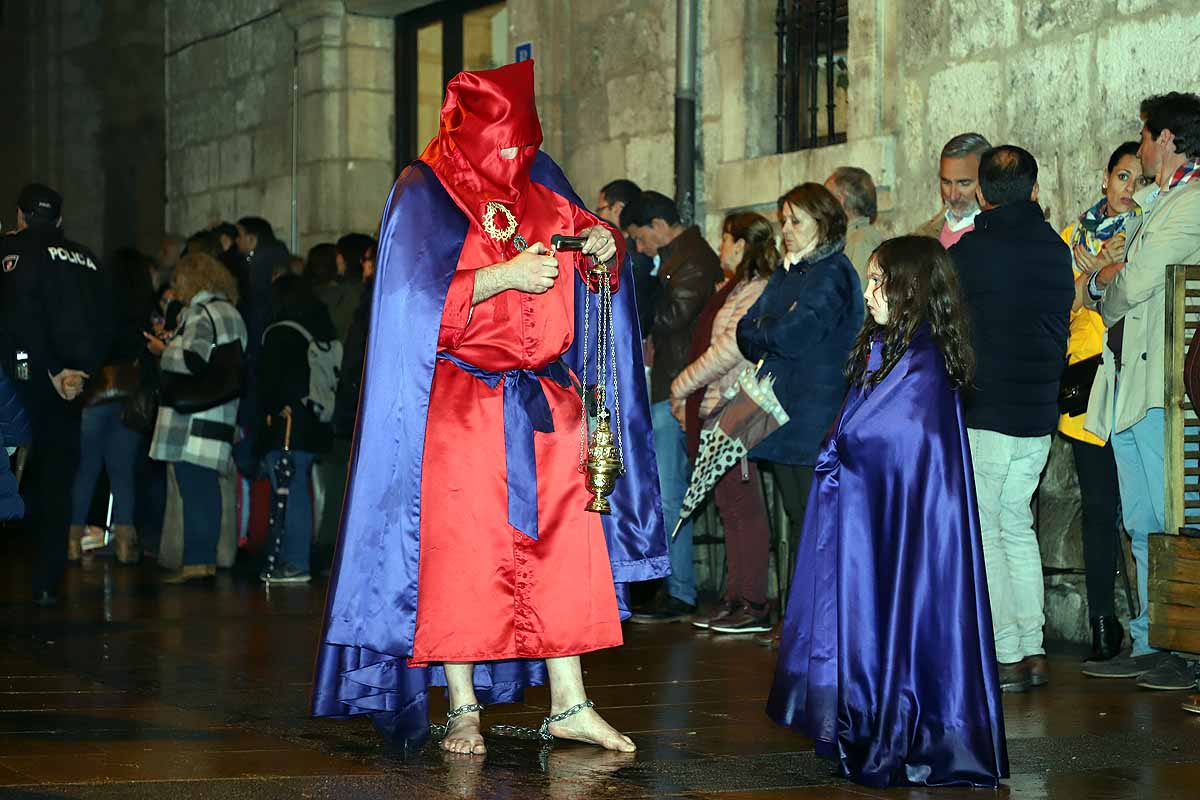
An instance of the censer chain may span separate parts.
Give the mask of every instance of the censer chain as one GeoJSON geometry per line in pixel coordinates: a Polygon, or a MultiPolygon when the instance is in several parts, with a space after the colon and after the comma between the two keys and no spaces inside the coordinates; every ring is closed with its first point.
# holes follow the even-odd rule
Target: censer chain
{"type": "Polygon", "coordinates": [[[587,376],[588,352],[590,345],[590,293],[585,286],[584,334],[582,368],[579,376],[582,383],[581,392],[581,399],[582,403],[581,416],[579,455],[578,471],[586,475],[586,464],[588,453],[588,399],[587,376]]]}

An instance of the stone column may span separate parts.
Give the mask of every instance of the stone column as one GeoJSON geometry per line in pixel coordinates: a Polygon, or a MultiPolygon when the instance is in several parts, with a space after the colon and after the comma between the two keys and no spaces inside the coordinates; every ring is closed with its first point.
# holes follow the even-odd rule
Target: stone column
{"type": "MultiPolygon", "coordinates": [[[[295,31],[299,65],[299,100],[298,197],[300,252],[321,241],[332,241],[351,230],[376,235],[381,211],[394,178],[394,24],[391,19],[348,15],[342,0],[288,0],[281,9],[285,20],[295,31]]],[[[278,143],[290,152],[291,141],[278,143]]]]}

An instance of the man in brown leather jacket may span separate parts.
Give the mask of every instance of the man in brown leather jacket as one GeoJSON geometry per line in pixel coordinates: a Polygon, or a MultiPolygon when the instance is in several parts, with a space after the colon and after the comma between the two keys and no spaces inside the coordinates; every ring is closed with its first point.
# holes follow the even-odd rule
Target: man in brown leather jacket
{"type": "MultiPolygon", "coordinates": [[[[651,374],[652,415],[662,497],[665,528],[674,531],[690,474],[684,433],[670,408],[670,384],[687,364],[693,332],[698,318],[723,277],[718,257],[696,226],[684,228],[674,201],[658,192],[647,191],[623,210],[620,219],[622,229],[634,238],[639,252],[656,259],[661,292],[657,301],[650,336],[653,355],[651,374]]],[[[696,595],[691,524],[686,522],[670,545],[671,575],[667,580],[667,591],[648,612],[633,615],[633,622],[675,622],[695,612],[696,595]]]]}

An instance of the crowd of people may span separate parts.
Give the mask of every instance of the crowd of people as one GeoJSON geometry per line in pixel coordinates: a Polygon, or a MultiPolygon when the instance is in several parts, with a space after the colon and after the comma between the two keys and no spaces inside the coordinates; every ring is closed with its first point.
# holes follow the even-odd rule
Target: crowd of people
{"type": "MultiPolygon", "coordinates": [[[[1059,233],[1039,205],[1038,160],[1025,148],[966,132],[948,141],[937,159],[943,209],[913,234],[890,238],[879,229],[873,177],[855,166],[794,187],[778,199],[780,237],[771,219],[749,211],[727,215],[716,250],[668,197],[621,178],[602,187],[592,214],[571,204],[545,164],[501,141],[521,185],[490,184],[487,191],[541,196],[560,216],[522,221],[552,231],[569,218],[598,262],[628,250],[643,355],[663,520],[669,539],[670,574],[633,614],[633,623],[686,622],[719,635],[752,634],[781,653],[768,711],[776,721],[805,731],[853,777],[876,786],[898,781],[993,785],[1008,772],[998,692],[1023,692],[1052,682],[1043,644],[1044,580],[1031,505],[1056,433],[1069,440],[1079,475],[1092,649],[1082,671],[1092,677],[1131,678],[1147,689],[1194,689],[1197,664],[1149,644],[1147,535],[1164,529],[1165,267],[1200,259],[1200,98],[1172,92],[1141,103],[1141,141],[1117,143],[1098,183],[1097,201],[1059,233]],[[718,608],[700,614],[690,521],[681,513],[702,428],[746,370],[769,376],[787,419],[716,483],[713,495],[725,534],[728,575],[718,608]],[[778,493],[797,553],[786,616],[769,600],[770,489],[778,493]],[[1113,597],[1121,523],[1132,541],[1139,600],[1127,652],[1113,597]],[[887,673],[893,687],[881,694],[871,676],[887,673]],[[926,662],[940,652],[937,687],[926,662]]],[[[63,200],[36,183],[18,197],[18,232],[4,238],[0,435],[9,449],[32,442],[27,499],[39,547],[33,587],[37,604],[54,605],[66,562],[79,559],[101,469],[109,476],[113,554],[122,563],[179,550],[165,583],[201,581],[228,564],[243,529],[247,482],[265,479],[289,502],[260,578],[267,583],[304,583],[335,548],[367,355],[376,242],[362,233],[317,245],[300,261],[257,216],[164,241],[157,259],[124,249],[103,262],[63,233],[63,200]]],[[[436,355],[423,362],[437,396],[507,396],[513,374],[538,377],[548,414],[579,414],[577,392],[549,366],[568,356],[573,318],[554,252],[496,235],[496,203],[456,178],[474,145],[459,128],[430,144],[427,167],[449,194],[406,202],[463,228],[456,252],[504,251],[509,260],[446,272],[437,330],[436,355]],[[539,313],[549,320],[539,339],[503,339],[539,313]]],[[[459,727],[456,752],[482,753],[471,665],[442,652],[487,612],[485,603],[410,612],[423,637],[408,646],[409,667],[444,661],[459,727]]],[[[462,585],[468,566],[450,556],[465,509],[452,502],[456,488],[430,481],[420,513],[422,592],[462,585]]],[[[481,401],[454,418],[429,416],[422,474],[450,474],[475,458],[482,476],[498,453],[454,446],[495,409],[481,401]]],[[[620,640],[608,584],[629,581],[603,569],[602,537],[562,561],[580,567],[599,604],[589,630],[601,647],[620,640]]],[[[540,541],[536,498],[529,518],[511,480],[493,505],[506,507],[515,540],[496,542],[495,563],[540,541]]],[[[577,704],[555,720],[590,719],[576,657],[546,658],[577,704]]],[[[589,741],[630,750],[633,742],[593,719],[589,741]]],[[[14,482],[0,474],[0,512],[21,515],[14,482]]],[[[320,661],[350,658],[340,640],[327,637],[320,661]]],[[[527,420],[531,430],[573,441],[575,433],[527,420]]],[[[521,628],[502,657],[526,657],[521,628]]],[[[418,269],[430,255],[421,250],[403,268],[418,269]]],[[[351,667],[328,664],[330,681],[351,667]]],[[[469,167],[486,174],[492,154],[469,167]]],[[[472,581],[486,584],[491,558],[472,581]]]]}
{"type": "Polygon", "coordinates": [[[5,238],[5,382],[20,388],[33,435],[5,434],[8,447],[32,443],[28,456],[29,521],[41,534],[33,588],[36,604],[54,606],[65,565],[105,547],[105,538],[88,537],[88,530],[108,530],[107,548],[120,564],[134,564],[148,553],[170,568],[161,578],[168,585],[206,578],[232,563],[250,528],[251,481],[269,481],[274,494],[289,489],[287,506],[261,548],[273,557],[259,577],[268,584],[308,583],[314,554],[321,569],[331,561],[357,403],[358,376],[341,377],[343,364],[361,370],[376,246],[373,237],[357,233],[311,247],[306,260],[294,259],[266,220],[254,217],[213,225],[186,238],[168,234],[155,257],[125,248],[102,261],[63,235],[63,198],[47,186],[33,184],[21,193],[18,231],[5,238]]]}
{"type": "MultiPolygon", "coordinates": [[[[1032,506],[1056,432],[1071,445],[1082,495],[1083,545],[1092,648],[1082,670],[1089,676],[1136,679],[1144,689],[1195,689],[1197,663],[1150,646],[1147,627],[1148,534],[1164,530],[1164,267],[1200,260],[1200,194],[1189,183],[1200,164],[1200,101],[1193,95],[1175,93],[1148,98],[1141,106],[1142,139],[1117,144],[1097,181],[1097,200],[1059,233],[1038,203],[1038,162],[1031,152],[1013,145],[994,147],[981,133],[963,133],[948,141],[937,159],[943,209],[912,233],[938,240],[955,264],[977,369],[963,393],[1001,686],[1007,692],[1049,683],[1043,640],[1043,574],[1032,506]],[[1113,597],[1122,524],[1132,541],[1139,600],[1130,625],[1128,651],[1113,597]]],[[[752,364],[775,377],[774,389],[791,420],[752,450],[747,462],[725,474],[713,493],[724,532],[728,572],[722,600],[714,614],[697,614],[690,521],[684,520],[671,544],[672,575],[631,619],[636,623],[682,621],[718,634],[756,633],[760,643],[778,647],[782,629],[767,597],[770,528],[760,471],[770,473],[798,543],[821,444],[843,403],[846,381],[840,373],[862,324],[869,266],[884,237],[875,224],[876,188],[865,170],[844,166],[821,183],[800,184],[779,199],[782,253],[777,255],[770,220],[744,211],[726,217],[717,253],[694,227],[685,229],[671,200],[622,178],[600,191],[596,205],[640,253],[638,299],[648,364],[652,364],[651,401],[666,528],[675,529],[701,427],[736,377],[752,364]]]]}

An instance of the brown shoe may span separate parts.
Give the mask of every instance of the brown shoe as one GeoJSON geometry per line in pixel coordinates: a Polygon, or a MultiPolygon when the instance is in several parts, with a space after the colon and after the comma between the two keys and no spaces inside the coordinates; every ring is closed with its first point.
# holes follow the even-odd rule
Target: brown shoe
{"type": "Polygon", "coordinates": [[[1195,714],[1200,714],[1200,694],[1194,694],[1187,697],[1181,705],[1181,708],[1185,711],[1195,714]]]}
{"type": "Polygon", "coordinates": [[[140,551],[137,532],[133,526],[123,525],[115,525],[113,535],[113,550],[117,561],[122,564],[136,564],[140,559],[140,551]]]}
{"type": "Polygon", "coordinates": [[[167,584],[181,584],[193,580],[204,579],[212,577],[216,575],[216,569],[215,565],[185,565],[172,571],[162,578],[162,583],[167,584]]]}
{"type": "Polygon", "coordinates": [[[1031,687],[1030,672],[1024,661],[1014,663],[998,665],[999,680],[1002,692],[1025,692],[1031,687]]]}
{"type": "Polygon", "coordinates": [[[1049,670],[1047,657],[1044,655],[1027,656],[1022,663],[1027,668],[1029,675],[1029,681],[1031,686],[1035,687],[1046,686],[1049,682],[1049,670]]]}
{"type": "Polygon", "coordinates": [[[70,525],[67,546],[67,560],[70,562],[79,562],[82,557],[82,541],[84,534],[85,526],[81,525],[70,525]]]}

